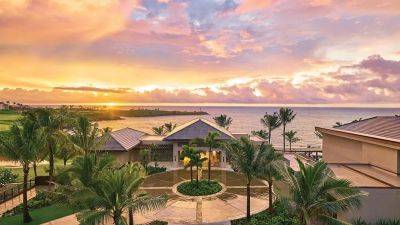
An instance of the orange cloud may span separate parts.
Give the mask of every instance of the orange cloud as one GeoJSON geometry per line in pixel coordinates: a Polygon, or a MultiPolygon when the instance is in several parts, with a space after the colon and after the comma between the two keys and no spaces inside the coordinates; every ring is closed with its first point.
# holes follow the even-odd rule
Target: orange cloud
{"type": "Polygon", "coordinates": [[[130,13],[134,5],[134,1],[128,0],[113,1],[111,0],[100,0],[96,1],[88,0],[77,1],[45,0],[19,0],[15,1],[1,1],[0,6],[0,42],[3,44],[18,44],[22,45],[39,44],[46,45],[63,42],[89,41],[117,31],[123,28],[130,13]]]}
{"type": "Polygon", "coordinates": [[[275,1],[276,0],[244,0],[239,6],[237,9],[237,12],[240,13],[247,13],[252,11],[264,9],[272,5],[275,1]]]}

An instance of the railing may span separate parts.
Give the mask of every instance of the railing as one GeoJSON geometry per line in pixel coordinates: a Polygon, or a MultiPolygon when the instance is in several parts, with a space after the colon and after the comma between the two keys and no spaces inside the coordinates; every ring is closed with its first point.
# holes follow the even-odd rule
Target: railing
{"type": "MultiPolygon", "coordinates": [[[[23,183],[19,183],[14,186],[6,189],[0,192],[0,204],[1,204],[23,193],[23,183]]],[[[27,190],[29,190],[35,187],[36,183],[35,184],[35,180],[32,179],[28,181],[28,186],[27,190]]]]}

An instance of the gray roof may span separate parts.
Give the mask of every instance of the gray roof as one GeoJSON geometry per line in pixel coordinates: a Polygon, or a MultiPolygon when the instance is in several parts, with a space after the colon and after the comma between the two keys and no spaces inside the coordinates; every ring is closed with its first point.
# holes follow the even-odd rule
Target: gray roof
{"type": "Polygon", "coordinates": [[[147,135],[147,133],[129,128],[122,128],[124,129],[117,130],[110,133],[110,137],[106,139],[105,143],[102,147],[101,150],[111,150],[109,151],[118,150],[125,151],[131,149],[139,144],[140,144],[140,138],[146,135],[147,135]]]}
{"type": "Polygon", "coordinates": [[[359,121],[350,123],[335,127],[335,129],[352,132],[379,137],[391,139],[398,140],[400,141],[400,116],[378,116],[359,121]]]}
{"type": "Polygon", "coordinates": [[[177,127],[164,138],[164,140],[189,140],[197,138],[201,138],[203,139],[207,136],[209,132],[217,132],[221,135],[217,138],[221,140],[236,139],[229,131],[222,127],[210,121],[200,118],[188,122],[184,124],[177,127]]]}

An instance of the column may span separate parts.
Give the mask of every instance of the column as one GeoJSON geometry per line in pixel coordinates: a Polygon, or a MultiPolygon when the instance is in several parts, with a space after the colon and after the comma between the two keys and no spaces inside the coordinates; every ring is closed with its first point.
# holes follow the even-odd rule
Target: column
{"type": "Polygon", "coordinates": [[[179,156],[178,143],[173,143],[173,167],[176,168],[178,167],[179,163],[179,156]]]}
{"type": "Polygon", "coordinates": [[[220,150],[220,158],[221,156],[220,161],[220,166],[221,168],[225,168],[226,166],[226,155],[225,150],[220,150]]]}

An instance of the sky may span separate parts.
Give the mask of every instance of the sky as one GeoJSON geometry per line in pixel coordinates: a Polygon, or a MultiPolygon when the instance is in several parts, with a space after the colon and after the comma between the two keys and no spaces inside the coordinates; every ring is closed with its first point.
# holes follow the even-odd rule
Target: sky
{"type": "Polygon", "coordinates": [[[72,103],[200,103],[297,104],[400,104],[400,1],[394,0],[72,0],[0,0],[0,101],[10,100],[29,104],[72,103]]]}

